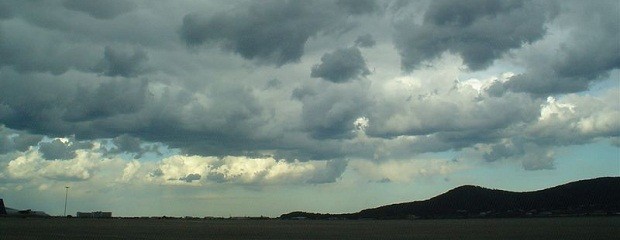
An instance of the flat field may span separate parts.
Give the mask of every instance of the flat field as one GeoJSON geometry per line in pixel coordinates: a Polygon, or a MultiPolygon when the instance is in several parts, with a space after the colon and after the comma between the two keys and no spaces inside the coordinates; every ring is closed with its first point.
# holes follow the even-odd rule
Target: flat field
{"type": "Polygon", "coordinates": [[[53,218],[48,219],[38,218],[0,218],[0,239],[170,239],[477,239],[617,239],[620,234],[620,217],[584,217],[580,218],[542,218],[520,219],[465,219],[443,220],[416,220],[412,221],[400,220],[337,220],[333,221],[287,220],[197,220],[175,219],[75,219],[53,218]]]}

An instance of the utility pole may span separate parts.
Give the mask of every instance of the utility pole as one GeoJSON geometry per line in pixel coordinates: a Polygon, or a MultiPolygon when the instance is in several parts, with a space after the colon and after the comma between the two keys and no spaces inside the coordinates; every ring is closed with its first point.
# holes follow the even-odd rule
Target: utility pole
{"type": "Polygon", "coordinates": [[[65,199],[64,212],[63,217],[64,217],[68,216],[66,215],[67,203],[68,191],[69,187],[67,186],[65,186],[66,190],[65,199]]]}

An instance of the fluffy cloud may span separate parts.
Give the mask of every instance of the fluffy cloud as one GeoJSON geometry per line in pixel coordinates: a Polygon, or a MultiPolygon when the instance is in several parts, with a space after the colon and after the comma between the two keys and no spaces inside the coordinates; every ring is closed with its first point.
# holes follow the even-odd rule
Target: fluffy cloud
{"type": "Polygon", "coordinates": [[[527,43],[531,43],[541,39],[546,33],[545,24],[553,11],[553,7],[546,3],[523,1],[492,1],[483,0],[475,2],[432,1],[425,13],[421,24],[414,23],[412,18],[396,24],[395,43],[402,58],[402,66],[404,70],[410,71],[440,57],[442,53],[449,51],[461,56],[465,65],[474,70],[481,70],[486,68],[511,49],[517,49],[527,43]]]}
{"type": "MultiPolygon", "coordinates": [[[[182,39],[189,45],[198,45],[206,43],[215,43],[227,50],[239,54],[244,58],[281,66],[288,63],[298,62],[303,55],[305,45],[309,38],[321,33],[334,31],[347,25],[346,14],[339,12],[332,2],[312,1],[268,1],[259,3],[253,3],[228,12],[208,16],[196,14],[189,14],[184,17],[181,32],[182,39]]],[[[346,1],[342,1],[338,4],[353,14],[369,12],[373,4],[367,0],[364,5],[352,4],[346,1]]]]}
{"type": "Polygon", "coordinates": [[[555,23],[557,27],[554,33],[555,37],[535,45],[526,53],[524,63],[527,68],[527,72],[515,76],[509,81],[505,83],[497,83],[494,90],[500,92],[507,91],[526,92],[544,96],[548,94],[569,93],[587,90],[590,85],[598,81],[617,76],[610,76],[612,70],[620,68],[620,46],[617,41],[620,37],[620,24],[615,13],[620,8],[620,4],[616,1],[602,1],[597,4],[589,4],[578,1],[566,6],[566,11],[559,15],[555,23]],[[553,51],[547,51],[543,49],[553,49],[553,51]]]}
{"type": "Polygon", "coordinates": [[[325,86],[321,85],[317,86],[307,86],[309,92],[316,92],[313,94],[304,96],[301,100],[303,104],[302,115],[304,125],[312,137],[318,139],[349,138],[354,136],[354,121],[358,118],[363,116],[365,110],[370,103],[368,96],[364,93],[368,92],[368,87],[366,83],[362,82],[353,82],[345,85],[325,86]],[[324,88],[322,89],[313,89],[314,88],[324,88]]]}
{"type": "Polygon", "coordinates": [[[135,161],[136,160],[126,163],[125,167],[123,170],[123,174],[120,181],[127,182],[134,180],[137,176],[136,176],[140,169],[142,165],[139,161],[135,161]]]}
{"type": "Polygon", "coordinates": [[[226,157],[222,158],[191,156],[174,156],[163,160],[157,167],[159,174],[153,174],[148,177],[150,179],[170,184],[191,183],[196,182],[196,184],[212,182],[221,183],[229,182],[243,184],[288,184],[311,183],[328,183],[335,182],[341,175],[347,166],[346,161],[287,162],[282,160],[276,160],[272,158],[262,158],[226,157]]]}
{"type": "Polygon", "coordinates": [[[570,95],[559,101],[550,96],[542,106],[539,118],[531,124],[519,129],[495,143],[488,145],[483,156],[486,161],[495,161],[503,159],[515,159],[523,163],[524,168],[530,170],[550,169],[554,167],[555,154],[552,149],[553,146],[567,146],[591,143],[602,138],[612,138],[620,134],[620,107],[615,99],[618,95],[618,88],[609,91],[601,97],[570,95]]]}
{"type": "Polygon", "coordinates": [[[331,53],[327,53],[321,57],[321,64],[314,65],[311,71],[311,77],[316,78],[321,78],[336,83],[346,82],[351,80],[369,75],[370,72],[362,55],[359,49],[355,47],[350,47],[352,48],[339,49],[331,53]]]}
{"type": "Polygon", "coordinates": [[[6,167],[7,176],[14,179],[21,179],[25,181],[31,181],[40,178],[61,181],[85,181],[91,178],[101,165],[104,165],[112,160],[102,161],[95,159],[98,155],[93,155],[87,151],[78,151],[73,159],[65,160],[54,160],[50,161],[46,160],[36,151],[29,151],[9,162],[6,167]]]}
{"type": "Polygon", "coordinates": [[[372,104],[368,104],[364,114],[368,119],[370,123],[365,132],[370,137],[390,139],[401,136],[412,136],[434,142],[438,149],[442,149],[441,145],[452,145],[455,149],[496,138],[498,134],[514,126],[534,121],[539,115],[541,101],[522,94],[511,94],[500,97],[495,97],[486,93],[483,88],[490,85],[495,81],[506,81],[511,74],[503,74],[483,80],[471,79],[464,81],[458,81],[459,65],[455,57],[448,57],[435,64],[444,71],[422,70],[418,71],[418,76],[409,76],[393,78],[374,85],[369,94],[373,99],[372,104]]]}
{"type": "Polygon", "coordinates": [[[569,95],[561,100],[557,100],[550,97],[542,108],[539,120],[534,124],[530,125],[527,132],[531,139],[541,144],[552,145],[563,145],[582,144],[590,142],[597,138],[606,137],[611,137],[620,135],[620,106],[617,100],[619,89],[611,89],[604,96],[600,97],[569,95]]]}
{"type": "Polygon", "coordinates": [[[434,93],[426,96],[424,95],[409,99],[391,99],[382,104],[383,106],[401,104],[407,107],[397,112],[383,113],[388,115],[371,116],[370,120],[374,123],[369,128],[367,133],[371,135],[382,136],[415,135],[422,135],[445,132],[456,132],[478,131],[477,135],[482,134],[486,131],[492,131],[496,129],[504,129],[514,124],[531,121],[537,117],[539,109],[539,102],[523,95],[512,95],[501,98],[479,95],[471,88],[465,87],[446,93],[434,93]]]}
{"type": "Polygon", "coordinates": [[[174,155],[157,162],[143,162],[136,160],[123,160],[119,158],[105,158],[96,148],[76,150],[72,156],[65,159],[47,160],[40,151],[32,150],[21,153],[15,158],[5,163],[0,173],[0,177],[25,181],[35,181],[40,178],[61,181],[89,181],[94,178],[112,182],[180,185],[178,184],[203,185],[213,183],[230,183],[251,185],[294,184],[308,183],[315,184],[333,183],[338,180],[346,169],[347,161],[342,160],[305,162],[295,161],[289,162],[272,158],[253,158],[228,156],[224,158],[174,155]]]}
{"type": "Polygon", "coordinates": [[[549,147],[540,146],[533,143],[529,142],[520,136],[506,139],[504,139],[499,143],[489,145],[490,149],[482,155],[486,161],[492,162],[504,159],[510,159],[520,162],[525,170],[537,170],[554,169],[554,162],[555,158],[554,153],[549,147]]]}

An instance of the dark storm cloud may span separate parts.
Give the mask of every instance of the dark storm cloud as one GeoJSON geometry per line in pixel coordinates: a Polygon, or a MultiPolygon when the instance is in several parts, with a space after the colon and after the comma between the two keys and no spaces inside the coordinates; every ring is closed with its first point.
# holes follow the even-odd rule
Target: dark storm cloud
{"type": "MultiPolygon", "coordinates": [[[[596,114],[592,111],[560,124],[542,124],[533,129],[544,101],[519,92],[565,92],[583,88],[618,68],[618,21],[613,21],[618,2],[568,3],[554,26],[550,20],[555,10],[552,3],[533,1],[420,2],[400,1],[380,5],[372,1],[285,1],[218,3],[197,1],[159,4],[142,1],[134,8],[118,9],[120,1],[88,2],[58,0],[54,1],[10,1],[8,13],[0,23],[0,122],[16,132],[0,138],[0,151],[24,151],[41,141],[41,136],[27,136],[25,132],[53,137],[75,136],[78,140],[112,139],[101,154],[131,154],[138,158],[145,152],[157,152],[156,146],[164,145],[176,152],[209,156],[250,156],[302,161],[356,158],[381,160],[406,159],[420,153],[449,151],[488,145],[487,161],[534,156],[524,167],[533,169],[553,166],[545,152],[550,146],[590,143],[595,139],[617,136],[618,130],[610,121],[592,125],[612,127],[584,133],[574,127],[580,120],[596,114]],[[438,78],[486,75],[475,71],[485,68],[501,57],[525,65],[526,72],[485,92],[474,88],[441,90],[452,81],[438,78]],[[462,57],[472,72],[439,68],[418,75],[400,76],[397,69],[381,66],[377,75],[370,75],[366,63],[390,62],[393,53],[386,43],[394,40],[405,70],[411,70],[448,52],[462,57]],[[553,37],[545,27],[568,29],[558,49],[537,49],[544,58],[522,54],[522,50],[553,37]],[[300,64],[276,68],[254,65],[230,57],[229,52],[255,62],[280,66],[295,62],[300,64]],[[224,52],[203,48],[207,54],[188,54],[187,45],[193,51],[202,46],[223,48],[224,52]],[[404,19],[410,14],[420,13],[422,23],[404,19]],[[83,6],[80,11],[66,10],[68,3],[83,6]],[[407,87],[415,86],[401,97],[394,92],[407,87]],[[402,9],[392,12],[380,12],[383,6],[402,9]],[[522,137],[524,143],[515,144],[512,136],[522,137]],[[362,128],[358,119],[368,120],[368,126],[362,128]],[[426,80],[427,75],[442,75],[431,81],[426,80]],[[199,10],[212,11],[204,14],[187,14],[199,10]],[[394,87],[401,77],[404,84],[394,87]],[[325,52],[321,61],[314,60],[325,52]],[[87,8],[101,4],[103,8],[87,8]]],[[[76,155],[69,143],[57,142],[42,144],[46,158],[69,158],[76,155]]],[[[333,161],[327,166],[334,171],[315,176],[313,182],[334,182],[346,166],[346,161],[333,161]]],[[[586,104],[576,108],[579,113],[587,109],[617,113],[617,108],[600,109],[586,104]]],[[[506,61],[501,61],[497,68],[504,70],[506,61]]],[[[606,115],[596,119],[616,119],[606,115]]],[[[215,173],[202,178],[218,178],[215,173]]]]}
{"type": "Polygon", "coordinates": [[[97,88],[87,87],[82,87],[78,86],[72,104],[68,105],[64,115],[66,121],[83,121],[111,117],[120,114],[126,114],[139,111],[143,107],[147,92],[147,82],[138,80],[112,80],[101,83],[97,88]]]}
{"type": "MultiPolygon", "coordinates": [[[[287,137],[286,141],[277,142],[276,149],[273,155],[274,158],[279,159],[293,160],[296,159],[302,161],[323,160],[338,159],[346,157],[346,152],[343,151],[342,147],[343,141],[342,137],[351,138],[351,134],[337,136],[332,135],[330,139],[325,138],[313,138],[317,137],[316,133],[310,133],[310,136],[305,136],[308,134],[304,132],[302,136],[293,135],[287,137]]],[[[319,137],[326,137],[324,136],[318,136],[319,137]]]]}
{"type": "Polygon", "coordinates": [[[5,2],[0,2],[0,20],[7,19],[9,19],[13,17],[13,12],[9,4],[5,2]]]}
{"type": "Polygon", "coordinates": [[[50,142],[43,142],[39,143],[39,151],[44,159],[49,160],[58,160],[56,159],[65,160],[74,158],[77,156],[75,151],[81,149],[89,149],[93,147],[92,143],[88,141],[77,141],[71,137],[68,142],[64,142],[59,139],[55,139],[50,142]]]}
{"type": "Polygon", "coordinates": [[[141,141],[137,138],[132,137],[127,135],[121,135],[121,136],[113,138],[112,142],[116,147],[117,151],[122,152],[141,152],[142,150],[141,145],[141,141]]]}
{"type": "Polygon", "coordinates": [[[477,1],[432,1],[425,14],[421,25],[407,21],[403,21],[396,24],[395,44],[401,56],[402,69],[410,71],[441,56],[445,52],[450,52],[461,56],[465,65],[474,70],[481,70],[487,68],[497,59],[510,50],[519,48],[525,44],[540,40],[546,32],[545,24],[552,14],[551,3],[523,1],[500,1],[481,0],[477,1]]]}
{"type": "Polygon", "coordinates": [[[117,76],[130,77],[134,77],[141,73],[144,69],[144,64],[148,59],[147,55],[145,51],[141,49],[134,49],[133,53],[130,53],[124,50],[120,49],[116,49],[107,45],[104,50],[104,57],[102,61],[93,69],[95,71],[111,77],[117,76]]]}
{"type": "Polygon", "coordinates": [[[501,130],[523,122],[532,122],[539,116],[541,101],[517,94],[512,94],[501,97],[481,96],[474,96],[463,94],[454,95],[450,97],[446,96],[440,98],[432,97],[413,99],[408,103],[400,102],[385,103],[370,116],[371,125],[367,131],[369,135],[389,138],[401,135],[410,135],[415,136],[439,133],[445,134],[441,140],[447,142],[464,141],[469,144],[474,143],[483,139],[471,139],[472,136],[484,136],[485,131],[501,130]],[[404,110],[391,104],[407,104],[408,108],[404,110]],[[407,121],[394,121],[394,119],[407,119],[407,121]],[[445,101],[451,98],[451,102],[445,101]]]}
{"type": "Polygon", "coordinates": [[[12,152],[14,149],[12,140],[8,137],[10,136],[2,135],[0,135],[0,154],[4,154],[10,152],[12,152]]]}
{"type": "MultiPolygon", "coordinates": [[[[100,54],[106,45],[118,46],[123,45],[147,47],[156,45],[160,47],[165,44],[178,41],[177,29],[179,20],[182,16],[169,16],[175,9],[175,3],[157,2],[161,4],[170,5],[162,8],[162,13],[154,7],[161,6],[148,1],[125,1],[121,0],[103,1],[91,0],[74,2],[80,5],[103,5],[95,11],[106,11],[117,6],[122,6],[124,10],[116,9],[123,12],[130,9],[135,10],[112,19],[102,20],[90,16],[81,11],[68,10],[63,4],[65,0],[33,1],[9,0],[0,0],[10,6],[13,17],[11,21],[2,21],[0,37],[0,49],[5,45],[18,56],[12,56],[12,62],[16,69],[22,65],[24,70],[43,72],[51,71],[43,68],[58,65],[63,65],[65,69],[75,69],[81,71],[89,71],[100,59],[100,54]],[[136,7],[125,8],[124,2],[136,7]],[[33,63],[27,69],[24,65],[29,62],[33,63]]],[[[1,53],[0,64],[10,59],[3,59],[8,56],[1,53]]]]}
{"type": "Polygon", "coordinates": [[[308,180],[308,183],[318,184],[331,183],[336,182],[336,180],[340,178],[344,171],[345,171],[349,161],[343,160],[331,160],[327,162],[325,170],[316,172],[312,178],[308,180]]]}
{"type": "Polygon", "coordinates": [[[25,133],[21,133],[16,137],[15,137],[11,140],[13,140],[15,150],[20,151],[24,151],[28,150],[30,146],[35,146],[42,140],[43,136],[39,135],[34,135],[25,133]]]}
{"type": "Polygon", "coordinates": [[[39,150],[42,154],[42,157],[48,160],[63,159],[63,160],[70,159],[74,158],[76,155],[75,150],[70,148],[68,144],[63,142],[58,139],[56,139],[51,142],[44,142],[40,144],[39,150]]]}
{"type": "Polygon", "coordinates": [[[63,42],[58,42],[58,33],[49,33],[39,29],[26,27],[23,23],[17,22],[11,22],[9,23],[0,25],[0,68],[7,67],[11,67],[17,71],[24,73],[35,72],[47,72],[58,75],[64,73],[70,69],[86,69],[91,62],[88,58],[90,50],[86,49],[81,46],[71,46],[63,42]]]}
{"type": "Polygon", "coordinates": [[[525,61],[528,71],[513,77],[506,83],[497,83],[490,89],[497,94],[508,90],[518,92],[527,92],[544,96],[551,94],[577,92],[587,90],[592,83],[608,77],[611,70],[620,69],[620,21],[618,21],[618,10],[620,10],[620,1],[598,1],[596,5],[583,2],[569,5],[568,11],[558,17],[557,21],[570,31],[570,35],[562,40],[558,48],[554,51],[541,51],[531,56],[525,61]]]}
{"type": "Polygon", "coordinates": [[[120,15],[134,10],[136,6],[133,2],[125,0],[107,0],[103,1],[99,0],[64,0],[63,5],[66,9],[83,12],[95,18],[100,19],[111,19],[116,17],[120,15]]]}
{"type": "MultiPolygon", "coordinates": [[[[107,21],[101,21],[77,12],[66,10],[62,5],[62,1],[2,1],[10,7],[13,17],[12,21],[2,21],[0,25],[0,67],[9,67],[21,73],[50,73],[59,75],[71,70],[75,70],[83,72],[92,72],[97,65],[96,72],[112,76],[132,76],[140,73],[145,62],[146,52],[143,48],[163,43],[169,40],[177,41],[178,37],[174,30],[175,26],[163,24],[164,19],[146,11],[134,14],[129,22],[118,19],[107,21]],[[118,46],[135,46],[133,54],[118,46]],[[104,46],[116,46],[105,50],[104,46]]],[[[115,1],[84,1],[85,4],[115,5],[115,1]]]]}
{"type": "Polygon", "coordinates": [[[345,9],[345,11],[351,14],[368,14],[373,13],[379,10],[381,8],[375,0],[337,0],[337,5],[345,9]]]}
{"type": "Polygon", "coordinates": [[[63,76],[37,75],[24,75],[10,71],[1,71],[0,76],[0,120],[9,128],[44,134],[55,137],[61,137],[75,135],[81,139],[87,136],[92,137],[114,137],[110,130],[115,129],[114,125],[129,126],[126,122],[112,124],[114,117],[135,113],[141,109],[147,96],[146,92],[147,82],[133,79],[100,79],[100,81],[91,81],[63,76]],[[111,122],[96,124],[92,121],[102,121],[107,120],[111,122]]]}
{"type": "MultiPolygon", "coordinates": [[[[53,136],[65,136],[74,134],[80,139],[111,138],[128,134],[137,139],[125,139],[109,151],[141,153],[136,146],[137,140],[167,143],[172,148],[180,148],[183,153],[220,156],[252,154],[256,150],[272,150],[288,159],[330,159],[344,156],[341,139],[350,139],[355,136],[354,120],[364,115],[368,104],[367,91],[364,87],[346,85],[363,81],[351,81],[338,84],[344,86],[326,90],[320,86],[298,91],[296,97],[303,105],[300,112],[290,120],[281,120],[282,116],[274,114],[280,111],[255,96],[264,85],[253,86],[243,79],[233,81],[204,77],[203,89],[183,89],[182,83],[174,82],[151,85],[147,82],[133,79],[114,79],[106,77],[130,77],[140,75],[146,60],[146,50],[150,52],[149,66],[157,57],[157,49],[139,48],[127,50],[120,47],[109,47],[111,42],[95,44],[96,60],[101,60],[101,50],[103,49],[103,58],[96,72],[101,73],[98,79],[69,79],[65,76],[54,77],[22,75],[4,78],[2,102],[1,111],[7,110],[7,114],[0,114],[1,120],[18,129],[28,129],[53,136]],[[283,125],[296,130],[284,133],[278,129],[283,125]],[[201,95],[193,96],[193,91],[200,91],[201,95]],[[155,94],[147,89],[160,89],[155,94]]],[[[300,17],[286,15],[295,26],[281,33],[302,31],[304,38],[298,46],[302,50],[307,39],[304,24],[320,26],[321,30],[312,30],[313,37],[336,26],[333,22],[325,23],[330,18],[339,24],[344,21],[330,9],[306,7],[321,5],[317,3],[299,3],[286,3],[295,6],[303,13],[300,17]],[[310,19],[315,11],[325,14],[326,18],[310,19]]],[[[229,20],[234,32],[239,25],[249,26],[250,23],[236,22],[232,18],[248,19],[252,17],[237,15],[233,13],[214,15],[213,19],[229,20]]],[[[280,84],[269,85],[270,94],[275,95],[290,89],[290,80],[278,77],[280,84]]],[[[356,78],[363,76],[367,69],[358,49],[352,48],[341,51],[345,53],[356,53],[352,59],[361,59],[356,78]]],[[[273,6],[251,11],[271,13],[284,12],[273,6]],[[269,7],[276,9],[268,12],[269,7]]],[[[346,69],[345,61],[332,61],[337,65],[345,66],[332,69],[346,69]]],[[[273,22],[273,16],[264,14],[263,18],[273,22]]],[[[330,69],[324,61],[323,70],[330,69]]],[[[286,44],[278,43],[275,50],[286,44]]],[[[259,24],[261,30],[269,28],[259,24]]],[[[282,26],[273,26],[276,30],[282,26]]]]}
{"type": "Polygon", "coordinates": [[[361,54],[360,50],[356,47],[349,47],[351,48],[339,49],[331,53],[324,54],[321,58],[321,64],[314,65],[311,71],[311,77],[316,78],[321,78],[336,83],[340,83],[366,76],[370,74],[366,62],[361,54]]]}
{"type": "Polygon", "coordinates": [[[302,100],[306,97],[315,95],[317,94],[314,90],[313,88],[307,87],[302,87],[300,88],[296,88],[292,91],[291,95],[291,99],[298,100],[302,100]]]}
{"type": "Polygon", "coordinates": [[[316,139],[331,139],[350,138],[356,135],[353,131],[355,128],[354,121],[358,118],[364,116],[364,112],[370,103],[368,96],[363,93],[367,92],[367,86],[354,82],[347,85],[336,85],[319,91],[314,95],[307,95],[302,100],[303,106],[301,115],[306,129],[310,134],[310,136],[316,139]]]}
{"type": "Polygon", "coordinates": [[[346,23],[346,15],[335,11],[332,2],[316,1],[261,1],[260,3],[254,2],[244,8],[209,16],[190,14],[184,17],[180,33],[183,40],[190,45],[196,45],[214,43],[220,44],[221,48],[237,53],[246,59],[269,63],[279,66],[289,63],[298,62],[303,54],[305,45],[309,38],[321,32],[332,31],[346,23]]]}
{"type": "Polygon", "coordinates": [[[432,2],[424,16],[424,21],[440,26],[447,25],[452,25],[464,27],[471,25],[476,20],[480,18],[490,17],[491,18],[495,17],[499,14],[503,14],[520,7],[524,4],[522,0],[509,0],[505,1],[483,0],[478,0],[466,2],[460,1],[438,0],[440,1],[432,1],[432,2]]]}
{"type": "Polygon", "coordinates": [[[191,173],[193,174],[188,174],[187,176],[179,178],[179,180],[184,181],[189,183],[193,181],[197,181],[201,179],[201,175],[196,173],[191,173]]]}
{"type": "Polygon", "coordinates": [[[5,70],[0,72],[0,120],[9,128],[20,130],[28,130],[36,133],[47,134],[62,132],[63,136],[71,134],[63,125],[58,117],[62,115],[62,110],[69,101],[73,92],[75,82],[55,81],[54,77],[32,76],[24,76],[14,72],[5,70]]]}
{"type": "Polygon", "coordinates": [[[8,153],[14,151],[19,151],[23,152],[27,150],[32,146],[36,146],[41,140],[44,136],[31,134],[21,131],[16,131],[5,127],[0,124],[0,154],[8,153]]]}
{"type": "Polygon", "coordinates": [[[363,34],[365,35],[360,35],[355,41],[355,45],[362,48],[369,48],[373,47],[376,43],[376,42],[371,34],[363,34]]]}
{"type": "Polygon", "coordinates": [[[11,71],[2,71],[0,81],[0,121],[10,128],[23,129],[56,137],[75,135],[79,139],[113,138],[125,134],[129,134],[144,141],[167,144],[172,148],[181,148],[185,153],[218,155],[240,155],[264,144],[274,148],[271,134],[257,135],[257,129],[267,123],[261,110],[264,108],[254,96],[251,88],[222,83],[212,85],[207,91],[198,95],[213,103],[207,106],[197,100],[192,93],[176,86],[156,85],[161,87],[155,95],[148,91],[150,85],[148,81],[122,78],[118,79],[101,77],[96,80],[56,76],[36,75],[24,75],[11,71]]]}
{"type": "Polygon", "coordinates": [[[104,150],[104,154],[108,156],[112,156],[123,153],[133,154],[135,159],[141,158],[144,154],[148,152],[152,152],[158,154],[160,154],[158,146],[153,144],[147,145],[141,140],[138,138],[130,136],[124,133],[123,135],[113,138],[111,143],[115,146],[108,150],[104,150]]]}

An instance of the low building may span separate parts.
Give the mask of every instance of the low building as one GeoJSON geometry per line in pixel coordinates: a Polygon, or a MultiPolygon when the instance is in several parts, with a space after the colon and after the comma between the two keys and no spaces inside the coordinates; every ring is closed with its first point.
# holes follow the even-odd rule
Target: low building
{"type": "Polygon", "coordinates": [[[79,218],[112,218],[112,212],[107,212],[97,211],[95,212],[77,212],[76,216],[79,218]]]}

